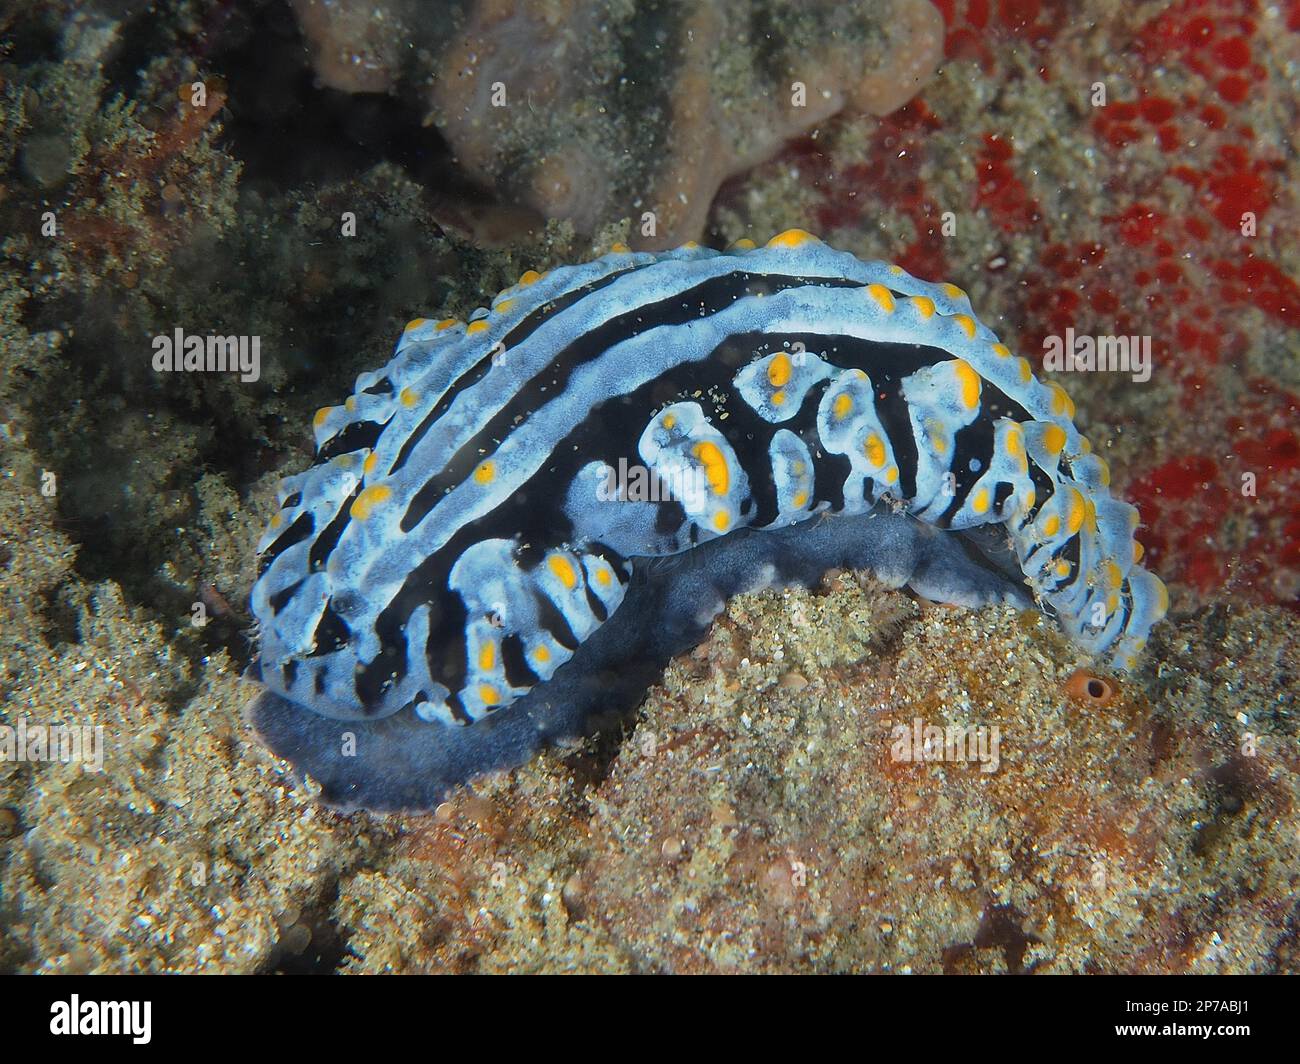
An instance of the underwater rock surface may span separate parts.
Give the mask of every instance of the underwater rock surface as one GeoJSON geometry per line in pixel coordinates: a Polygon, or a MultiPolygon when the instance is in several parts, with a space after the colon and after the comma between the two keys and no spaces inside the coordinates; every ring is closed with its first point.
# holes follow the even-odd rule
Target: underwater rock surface
{"type": "Polygon", "coordinates": [[[432,5],[412,0],[370,2],[295,0],[295,10],[312,47],[316,70],[325,84],[349,92],[427,93],[429,117],[450,143],[459,164],[498,193],[588,234],[617,217],[637,219],[629,244],[659,250],[699,237],[719,184],[771,156],[788,138],[808,131],[843,109],[884,116],[906,102],[927,81],[941,55],[943,24],[928,0],[881,0],[870,4],[748,2],[744,0],[694,4],[573,3],[518,4],[504,0],[432,5]],[[640,229],[645,211],[657,217],[653,234],[640,229]]]}

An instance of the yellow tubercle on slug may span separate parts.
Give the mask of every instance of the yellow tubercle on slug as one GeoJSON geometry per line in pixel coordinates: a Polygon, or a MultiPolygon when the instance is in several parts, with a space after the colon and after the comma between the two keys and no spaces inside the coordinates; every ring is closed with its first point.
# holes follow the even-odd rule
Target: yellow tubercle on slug
{"type": "Polygon", "coordinates": [[[1051,410],[1054,415],[1072,419],[1075,413],[1074,403],[1061,385],[1054,381],[1048,381],[1046,386],[1051,394],[1051,410]]]}
{"type": "Polygon", "coordinates": [[[877,283],[868,285],[866,289],[867,294],[887,313],[893,313],[895,309],[895,303],[892,292],[885,286],[877,283]]]}
{"type": "Polygon", "coordinates": [[[1076,534],[1083,525],[1087,514],[1087,509],[1084,498],[1077,488],[1067,487],[1066,526],[1070,535],[1076,534]]]}
{"type": "Polygon", "coordinates": [[[982,389],[980,376],[969,363],[961,359],[955,359],[953,365],[954,370],[959,384],[961,400],[964,407],[969,410],[975,409],[979,404],[982,389]]]}
{"type": "Polygon", "coordinates": [[[378,484],[367,488],[360,492],[354,501],[350,510],[351,517],[355,520],[363,522],[369,519],[376,508],[389,500],[392,496],[392,489],[386,485],[378,484]]]}
{"type": "Polygon", "coordinates": [[[811,242],[818,242],[816,237],[804,230],[796,228],[791,228],[773,237],[767,244],[767,248],[797,248],[811,242]]]}
{"type": "Polygon", "coordinates": [[[730,475],[726,459],[720,448],[710,441],[702,441],[693,447],[693,452],[703,466],[710,489],[715,495],[725,495],[729,489],[730,475]]]}
{"type": "Polygon", "coordinates": [[[1085,497],[1084,502],[1084,514],[1083,527],[1090,535],[1096,533],[1097,529],[1097,520],[1096,505],[1094,501],[1091,497],[1085,497]]]}
{"type": "Polygon", "coordinates": [[[572,563],[564,555],[552,554],[547,560],[548,569],[559,579],[566,589],[572,590],[577,584],[577,573],[572,563]]]}
{"type": "Polygon", "coordinates": [[[1043,434],[1043,445],[1050,455],[1059,455],[1064,447],[1066,440],[1066,435],[1063,429],[1054,424],[1049,424],[1043,434]]]}
{"type": "Polygon", "coordinates": [[[768,367],[768,378],[771,385],[775,388],[780,388],[786,385],[790,379],[792,371],[792,363],[789,356],[783,352],[773,357],[768,367]]]}
{"type": "Polygon", "coordinates": [[[1155,583],[1158,598],[1157,607],[1159,615],[1161,617],[1167,614],[1170,603],[1169,593],[1165,584],[1157,577],[1152,577],[1155,583]]]}

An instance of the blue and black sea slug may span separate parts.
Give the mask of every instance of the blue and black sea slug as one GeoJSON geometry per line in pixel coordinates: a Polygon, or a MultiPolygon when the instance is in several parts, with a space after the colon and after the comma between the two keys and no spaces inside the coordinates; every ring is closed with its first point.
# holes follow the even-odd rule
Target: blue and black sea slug
{"type": "Polygon", "coordinates": [[[526,275],[467,321],[411,321],[387,366],[361,375],[346,402],[315,414],[316,464],[283,482],[279,509],[262,541],[252,604],[260,628],[259,695],[249,712],[261,739],[319,785],[324,801],[346,808],[427,809],[470,775],[522,763],[547,741],[584,733],[631,707],[669,657],[697,641],[730,595],[770,585],[815,584],[829,567],[859,567],[932,600],[971,606],[1000,601],[1043,609],[1083,648],[1127,669],[1168,605],[1164,585],[1140,565],[1136,509],[1108,494],[1109,470],[1072,423],[1073,404],[1059,384],[1045,384],[978,319],[960,288],[918,280],[893,264],[862,261],[792,229],[760,248],[745,240],[723,253],[690,245],[662,254],[617,249],[592,263],[526,275]],[[657,490],[629,491],[629,470],[657,490]]]}

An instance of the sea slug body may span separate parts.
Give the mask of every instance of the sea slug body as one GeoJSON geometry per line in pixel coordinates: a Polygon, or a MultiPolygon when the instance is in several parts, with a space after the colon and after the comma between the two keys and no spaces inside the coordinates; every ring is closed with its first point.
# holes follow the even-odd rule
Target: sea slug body
{"type": "Polygon", "coordinates": [[[343,807],[423,809],[474,773],[521,763],[544,741],[580,733],[635,699],[666,659],[698,639],[731,593],[774,584],[815,583],[828,567],[858,566],[931,599],[972,606],[998,601],[1040,606],[1082,647],[1128,669],[1168,604],[1163,584],[1139,564],[1136,508],[1109,496],[1107,468],[1072,424],[1073,405],[1060,385],[1043,383],[977,318],[960,288],[921,281],[889,263],[863,261],[792,229],[759,248],[745,240],[723,253],[691,245],[661,254],[618,249],[588,264],[528,274],[465,322],[411,321],[387,367],[359,376],[352,397],[315,415],[316,464],[283,482],[279,509],[262,541],[252,605],[260,626],[259,695],[250,714],[264,741],[318,783],[324,800],[343,807]],[[636,493],[620,482],[631,468],[666,490],[636,493]]]}

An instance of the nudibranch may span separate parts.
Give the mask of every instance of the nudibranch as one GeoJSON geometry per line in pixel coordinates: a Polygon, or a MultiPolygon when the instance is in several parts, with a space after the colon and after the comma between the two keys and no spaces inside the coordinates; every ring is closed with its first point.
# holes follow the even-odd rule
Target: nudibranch
{"type": "Polygon", "coordinates": [[[1168,606],[1164,585],[1141,565],[1137,509],[1109,495],[1107,466],[1072,423],[1073,403],[1058,383],[1044,383],[977,318],[961,288],[918,280],[899,267],[837,251],[798,229],[758,246],[744,240],[723,253],[691,245],[661,254],[621,248],[587,264],[528,274],[465,322],[412,320],[385,368],[360,375],[350,398],[315,415],[316,463],[282,483],[279,508],[259,546],[260,570],[251,598],[261,638],[252,721],[262,740],[315,782],[324,801],[346,808],[425,810],[473,774],[523,763],[545,742],[583,733],[634,702],[667,659],[699,639],[730,595],[764,586],[816,583],[827,568],[862,568],[931,600],[970,606],[1002,601],[1043,609],[1084,649],[1127,669],[1168,606]]]}

